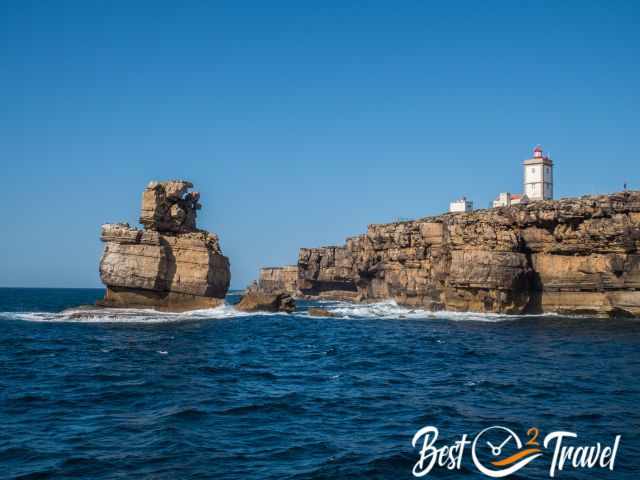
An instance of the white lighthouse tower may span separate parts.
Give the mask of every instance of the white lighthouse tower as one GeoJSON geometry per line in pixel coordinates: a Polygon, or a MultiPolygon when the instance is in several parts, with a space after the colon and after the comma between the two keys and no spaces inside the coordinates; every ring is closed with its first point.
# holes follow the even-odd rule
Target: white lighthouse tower
{"type": "Polygon", "coordinates": [[[536,146],[533,152],[533,157],[524,161],[524,192],[530,201],[553,199],[553,162],[548,156],[544,155],[541,146],[536,146]]]}

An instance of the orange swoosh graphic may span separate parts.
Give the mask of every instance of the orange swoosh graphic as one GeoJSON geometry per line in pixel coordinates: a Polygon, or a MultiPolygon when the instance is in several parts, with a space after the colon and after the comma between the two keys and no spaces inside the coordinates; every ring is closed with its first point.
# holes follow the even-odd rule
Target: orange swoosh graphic
{"type": "Polygon", "coordinates": [[[497,461],[491,462],[494,466],[500,467],[512,464],[513,463],[528,455],[541,452],[541,450],[536,448],[529,448],[516,453],[511,456],[501,460],[497,461]]]}

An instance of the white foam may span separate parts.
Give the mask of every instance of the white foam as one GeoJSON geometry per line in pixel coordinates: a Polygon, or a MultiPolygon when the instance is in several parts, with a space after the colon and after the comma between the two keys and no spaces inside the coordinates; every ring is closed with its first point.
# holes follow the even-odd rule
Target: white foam
{"type": "Polygon", "coordinates": [[[45,312],[0,312],[0,319],[15,319],[36,322],[63,322],[86,323],[160,323],[186,321],[235,318],[256,315],[275,315],[271,313],[261,312],[252,313],[239,311],[229,304],[225,304],[215,308],[194,310],[178,313],[162,312],[151,309],[118,308],[74,309],[69,309],[59,313],[45,312]]]}
{"type": "Polygon", "coordinates": [[[374,318],[385,319],[444,319],[456,321],[467,321],[496,322],[512,320],[525,317],[512,315],[489,313],[463,312],[441,311],[429,311],[418,309],[414,309],[398,305],[395,300],[390,300],[376,303],[356,304],[347,302],[333,301],[325,301],[319,301],[323,308],[336,315],[340,318],[349,319],[370,319],[374,318]]]}
{"type": "MultiPolygon", "coordinates": [[[[162,312],[151,309],[128,309],[122,308],[68,309],[61,313],[43,312],[0,312],[0,319],[16,319],[35,322],[113,323],[161,323],[185,321],[240,318],[259,315],[264,316],[280,315],[284,313],[256,312],[240,312],[228,303],[215,308],[195,310],[180,313],[162,312]]],[[[392,300],[374,303],[359,304],[337,301],[322,300],[314,303],[334,314],[337,318],[348,319],[411,319],[443,319],[455,321],[497,322],[521,319],[533,315],[510,315],[490,313],[439,311],[429,311],[401,306],[392,300]]],[[[293,315],[314,318],[305,311],[296,311],[293,315]]]]}

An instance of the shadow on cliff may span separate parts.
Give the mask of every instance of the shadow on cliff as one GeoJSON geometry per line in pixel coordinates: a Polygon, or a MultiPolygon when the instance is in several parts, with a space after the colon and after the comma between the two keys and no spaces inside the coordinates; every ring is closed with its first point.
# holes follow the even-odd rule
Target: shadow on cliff
{"type": "Polygon", "coordinates": [[[177,269],[176,258],[173,252],[172,246],[167,241],[167,240],[161,237],[160,240],[160,244],[163,250],[163,256],[161,260],[161,264],[159,270],[160,271],[164,272],[164,275],[158,275],[154,286],[156,290],[168,293],[171,289],[177,269]]]}
{"type": "Polygon", "coordinates": [[[525,253],[526,255],[528,266],[530,268],[529,285],[529,301],[522,313],[525,314],[539,314],[543,313],[542,302],[542,282],[540,274],[534,270],[530,251],[525,253]]]}

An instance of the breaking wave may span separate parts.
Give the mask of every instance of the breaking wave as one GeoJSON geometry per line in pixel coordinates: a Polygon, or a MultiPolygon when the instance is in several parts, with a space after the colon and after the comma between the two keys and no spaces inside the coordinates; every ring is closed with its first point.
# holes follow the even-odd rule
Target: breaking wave
{"type": "MultiPolygon", "coordinates": [[[[316,303],[339,318],[350,319],[370,319],[374,318],[383,319],[443,319],[455,321],[471,321],[490,322],[511,321],[530,316],[532,315],[512,315],[489,313],[441,311],[430,311],[401,306],[394,300],[372,303],[362,304],[358,304],[347,302],[322,300],[316,303]]],[[[311,316],[306,311],[305,316],[311,316]]]]}
{"type": "Polygon", "coordinates": [[[89,323],[158,323],[218,319],[224,319],[257,315],[273,315],[266,312],[257,312],[251,313],[238,311],[229,304],[225,304],[215,308],[194,310],[179,313],[163,312],[151,309],[119,308],[88,308],[68,309],[60,313],[44,312],[0,312],[0,319],[15,319],[34,322],[66,322],[89,323]]]}
{"type": "MultiPolygon", "coordinates": [[[[195,310],[177,313],[171,312],[163,312],[152,309],[120,308],[71,308],[58,313],[50,312],[0,312],[0,320],[14,319],[35,322],[113,323],[159,323],[239,318],[254,316],[270,316],[283,314],[267,312],[243,312],[236,310],[231,304],[225,304],[215,308],[195,310]]],[[[457,321],[495,322],[510,321],[532,316],[533,315],[511,315],[488,313],[442,311],[429,311],[401,306],[392,300],[374,303],[361,304],[339,301],[322,300],[311,304],[331,312],[338,319],[386,319],[431,320],[435,319],[457,321]]],[[[306,309],[295,311],[293,315],[308,318],[320,318],[309,314],[306,309]]]]}
{"type": "MultiPolygon", "coordinates": [[[[18,320],[34,322],[110,323],[162,323],[207,320],[242,318],[256,316],[264,316],[287,315],[281,312],[243,312],[235,309],[232,304],[226,303],[216,308],[193,310],[179,313],[137,308],[97,308],[86,307],[70,308],[60,312],[35,311],[17,312],[0,312],[0,320],[18,320]]],[[[430,311],[398,305],[394,300],[371,303],[354,303],[343,301],[321,300],[310,302],[303,302],[291,316],[316,319],[321,318],[308,313],[308,308],[317,307],[329,311],[335,319],[346,319],[425,320],[437,320],[491,322],[513,321],[538,315],[512,315],[488,313],[440,311],[430,311]]]]}

